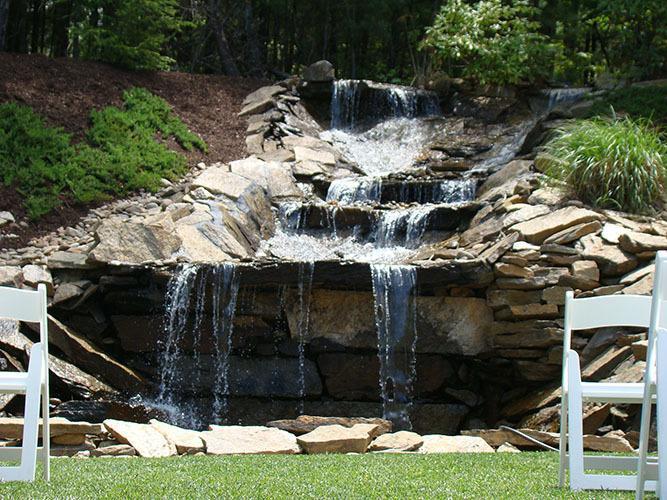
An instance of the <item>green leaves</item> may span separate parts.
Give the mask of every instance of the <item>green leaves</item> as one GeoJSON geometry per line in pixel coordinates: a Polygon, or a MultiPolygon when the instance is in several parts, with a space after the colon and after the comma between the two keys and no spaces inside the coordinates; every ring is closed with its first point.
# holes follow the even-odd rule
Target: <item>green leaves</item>
{"type": "Polygon", "coordinates": [[[67,199],[80,203],[99,202],[140,189],[157,190],[163,177],[173,179],[183,174],[187,167],[185,158],[156,140],[157,133],[164,139],[172,137],[185,149],[197,148],[205,152],[206,145],[200,138],[188,130],[184,123],[175,116],[167,103],[144,89],[132,89],[124,93],[125,108],[108,107],[91,113],[92,126],[87,135],[87,144],[71,145],[71,136],[59,128],[47,127],[42,119],[28,107],[12,103],[0,105],[0,182],[16,188],[25,198],[24,204],[29,216],[36,219],[51,211],[67,199]]]}
{"type": "Polygon", "coordinates": [[[123,0],[119,1],[103,0],[91,0],[89,8],[101,13],[101,22],[97,24],[83,24],[78,31],[82,38],[83,57],[98,60],[133,70],[168,70],[173,64],[175,60],[165,55],[168,43],[179,31],[184,23],[179,17],[177,0],[123,0]]]}
{"type": "Polygon", "coordinates": [[[631,119],[609,120],[599,118],[576,122],[559,130],[554,138],[543,148],[547,158],[553,158],[545,173],[552,178],[566,183],[581,200],[592,205],[638,213],[650,212],[659,200],[667,180],[667,148],[658,131],[654,129],[648,121],[631,119]]]}
{"type": "Polygon", "coordinates": [[[449,0],[441,9],[433,25],[426,30],[426,35],[420,46],[421,50],[431,50],[439,63],[450,75],[458,72],[483,84],[515,84],[521,81],[535,81],[550,75],[554,49],[546,37],[538,32],[539,24],[533,20],[539,10],[522,1],[507,5],[498,0],[483,0],[472,6],[460,0],[449,0]]]}

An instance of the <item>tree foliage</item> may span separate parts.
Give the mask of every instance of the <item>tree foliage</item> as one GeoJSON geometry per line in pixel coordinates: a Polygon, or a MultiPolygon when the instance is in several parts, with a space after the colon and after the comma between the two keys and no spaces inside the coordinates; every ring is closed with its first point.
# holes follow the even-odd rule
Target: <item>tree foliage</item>
{"type": "Polygon", "coordinates": [[[660,0],[316,0],[0,0],[0,49],[101,60],[132,69],[176,69],[181,71],[256,76],[281,77],[298,72],[302,67],[322,58],[330,60],[342,78],[368,78],[399,83],[424,83],[434,70],[496,83],[548,79],[571,84],[592,83],[604,75],[631,80],[666,77],[667,73],[667,11],[660,0]]]}
{"type": "Polygon", "coordinates": [[[539,23],[535,20],[539,10],[522,1],[506,5],[500,0],[482,0],[473,6],[460,0],[449,0],[440,10],[433,25],[426,29],[426,35],[421,45],[423,49],[431,49],[435,58],[449,73],[472,78],[481,83],[514,84],[523,81],[535,81],[549,76],[553,51],[546,37],[539,32],[539,23]]]}

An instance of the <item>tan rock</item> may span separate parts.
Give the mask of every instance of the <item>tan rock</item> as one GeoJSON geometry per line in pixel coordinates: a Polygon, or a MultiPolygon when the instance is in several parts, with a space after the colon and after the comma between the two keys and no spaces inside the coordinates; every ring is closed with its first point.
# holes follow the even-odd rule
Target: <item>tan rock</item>
{"type": "Polygon", "coordinates": [[[16,266],[0,266],[0,286],[20,287],[23,283],[23,274],[21,268],[16,266]]]}
{"type": "Polygon", "coordinates": [[[521,267],[511,264],[500,262],[494,266],[495,274],[500,277],[515,278],[531,278],[534,274],[532,270],[525,267],[521,267]]]}
{"type": "Polygon", "coordinates": [[[629,272],[637,267],[637,259],[631,254],[625,252],[615,245],[605,244],[600,237],[590,234],[582,238],[577,245],[581,246],[581,254],[584,258],[596,261],[600,267],[601,272],[603,276],[620,276],[629,272]]]}
{"type": "Polygon", "coordinates": [[[483,439],[479,437],[462,435],[463,436],[426,435],[422,437],[424,442],[419,449],[419,453],[493,453],[494,449],[483,439]]]}
{"type": "Polygon", "coordinates": [[[210,455],[253,454],[296,454],[301,452],[294,435],[280,429],[261,426],[217,426],[211,425],[208,431],[202,432],[200,436],[206,446],[206,452],[210,455]]]}
{"type": "Polygon", "coordinates": [[[618,244],[621,235],[630,232],[631,230],[623,226],[617,224],[609,223],[605,223],[603,227],[602,231],[600,235],[603,240],[608,243],[613,244],[618,244]]]}
{"type": "Polygon", "coordinates": [[[52,437],[51,442],[56,445],[61,445],[74,446],[83,444],[86,440],[86,434],[63,434],[61,435],[57,435],[52,437]]]}
{"type": "Polygon", "coordinates": [[[323,150],[316,150],[300,146],[296,146],[294,150],[296,162],[306,162],[311,161],[319,164],[332,166],[335,165],[335,157],[331,152],[323,150]]]}
{"type": "Polygon", "coordinates": [[[649,295],[652,293],[654,282],[654,278],[653,273],[645,276],[637,282],[623,289],[623,294],[638,295],[649,295]]]}
{"type": "Polygon", "coordinates": [[[225,195],[232,199],[238,199],[253,183],[253,181],[242,176],[231,172],[225,167],[210,167],[202,172],[199,176],[194,179],[192,185],[194,187],[201,187],[212,193],[225,195]]]}
{"type": "Polygon", "coordinates": [[[409,431],[397,431],[399,432],[381,435],[372,442],[369,447],[369,451],[381,451],[385,450],[408,451],[413,451],[419,448],[424,442],[422,438],[419,434],[409,431]]]}
{"type": "Polygon", "coordinates": [[[136,450],[132,446],[125,444],[116,444],[112,445],[102,446],[94,450],[90,450],[90,456],[97,457],[127,456],[136,456],[136,450]]]}
{"type": "Polygon", "coordinates": [[[341,425],[345,427],[351,427],[357,424],[373,424],[377,426],[376,432],[378,436],[392,431],[392,423],[388,420],[380,418],[350,417],[328,417],[322,416],[300,415],[295,419],[277,420],[266,423],[267,427],[273,427],[281,429],[296,435],[305,434],[312,431],[321,426],[330,425],[341,425]]]}
{"type": "Polygon", "coordinates": [[[644,252],[655,252],[660,250],[667,249],[667,237],[635,232],[625,232],[619,236],[619,245],[622,250],[635,254],[638,254],[644,252]]]}
{"type": "Polygon", "coordinates": [[[371,437],[366,429],[358,427],[359,423],[350,428],[337,425],[332,425],[322,426],[309,433],[302,435],[297,438],[298,443],[304,450],[307,454],[332,453],[365,453],[371,441],[371,437]]]}
{"type": "Polygon", "coordinates": [[[161,226],[112,220],[108,220],[101,225],[96,232],[96,237],[99,243],[88,256],[94,262],[108,263],[140,264],[171,259],[181,245],[182,239],[173,233],[173,228],[168,230],[161,226]]]}
{"type": "Polygon", "coordinates": [[[642,340],[631,343],[631,347],[634,358],[638,361],[646,361],[646,358],[648,342],[647,340],[642,340]]]}
{"type": "Polygon", "coordinates": [[[551,208],[544,205],[521,205],[523,206],[517,207],[502,220],[502,227],[507,228],[515,224],[525,222],[547,214],[551,212],[551,208]]]}
{"type": "Polygon", "coordinates": [[[548,237],[573,226],[601,219],[600,215],[592,211],[575,207],[566,207],[540,217],[514,225],[511,229],[520,233],[523,239],[534,244],[541,244],[548,237]]]}
{"type": "Polygon", "coordinates": [[[510,306],[511,315],[516,319],[555,318],[560,316],[558,306],[554,304],[529,304],[525,305],[510,306]]]}
{"type": "Polygon", "coordinates": [[[583,260],[579,260],[571,264],[571,268],[573,277],[580,279],[588,280],[596,282],[600,280],[600,273],[596,262],[583,260]]]}
{"type": "Polygon", "coordinates": [[[563,230],[549,237],[545,241],[545,243],[552,244],[566,245],[588,234],[596,233],[602,229],[602,224],[598,221],[593,221],[591,222],[583,223],[563,230]]]}
{"type": "Polygon", "coordinates": [[[604,436],[590,435],[584,435],[583,440],[584,448],[591,451],[610,452],[627,453],[635,451],[628,441],[623,437],[611,434],[611,435],[608,434],[604,436]]]}
{"type": "Polygon", "coordinates": [[[555,286],[544,289],[542,293],[542,300],[550,304],[561,305],[565,305],[565,296],[568,291],[572,291],[572,288],[568,287],[555,286]]]}
{"type": "Polygon", "coordinates": [[[50,273],[46,267],[30,264],[22,268],[24,284],[30,287],[36,288],[41,283],[45,284],[49,294],[53,294],[53,279],[50,273]]]}
{"type": "Polygon", "coordinates": [[[516,447],[510,443],[506,442],[505,442],[497,448],[496,452],[499,453],[520,453],[521,451],[516,447]]]}
{"type": "Polygon", "coordinates": [[[205,451],[205,446],[200,436],[199,432],[192,430],[185,429],[165,423],[155,419],[151,419],[150,424],[170,442],[174,445],[179,454],[191,454],[200,451],[205,451]]]}
{"type": "Polygon", "coordinates": [[[141,457],[164,457],[176,454],[176,448],[159,432],[154,427],[149,424],[142,424],[111,419],[107,419],[103,423],[106,428],[120,443],[131,445],[141,457]]]}
{"type": "Polygon", "coordinates": [[[655,264],[651,264],[638,269],[637,269],[623,276],[619,281],[620,284],[625,285],[629,285],[634,283],[640,280],[648,275],[653,275],[655,272],[655,264]]]}
{"type": "MultiPolygon", "coordinates": [[[[74,422],[61,417],[54,417],[49,420],[50,424],[50,433],[51,437],[67,435],[98,435],[103,432],[103,428],[101,424],[93,424],[86,422],[74,422]]],[[[19,417],[0,417],[0,438],[9,439],[21,439],[23,431],[23,418],[19,417]]],[[[40,423],[39,435],[42,436],[42,428],[40,423]]]]}
{"type": "Polygon", "coordinates": [[[632,350],[630,346],[618,347],[613,345],[583,368],[581,376],[583,381],[598,381],[607,376],[624,360],[630,356],[632,350]]]}

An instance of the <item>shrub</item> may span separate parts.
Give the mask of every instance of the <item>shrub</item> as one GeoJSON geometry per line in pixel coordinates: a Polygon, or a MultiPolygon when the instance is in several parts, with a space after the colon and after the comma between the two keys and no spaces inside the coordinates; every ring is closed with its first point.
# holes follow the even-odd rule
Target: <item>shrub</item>
{"type": "Polygon", "coordinates": [[[550,75],[554,51],[547,38],[539,33],[539,23],[534,20],[539,10],[522,1],[505,4],[500,0],[482,0],[472,6],[460,0],[449,0],[438,13],[432,26],[427,28],[425,37],[420,46],[421,49],[431,49],[435,59],[451,77],[460,71],[463,76],[472,78],[483,84],[515,84],[522,80],[535,81],[550,75]]]}
{"type": "Polygon", "coordinates": [[[159,188],[161,178],[175,179],[186,171],[186,160],[184,156],[169,149],[155,138],[158,133],[163,140],[172,137],[185,149],[206,149],[206,144],[197,136],[188,130],[184,123],[175,116],[165,101],[143,89],[132,89],[124,93],[125,108],[108,107],[91,113],[92,126],[87,134],[87,143],[72,145],[70,136],[60,128],[48,127],[30,108],[12,103],[0,105],[0,181],[7,186],[13,186],[25,198],[24,205],[29,217],[36,219],[49,212],[66,200],[82,203],[102,201],[140,189],[155,190],[159,188]]]}
{"type": "Polygon", "coordinates": [[[575,122],[559,130],[554,138],[543,148],[549,161],[545,173],[552,178],[566,183],[578,198],[590,205],[639,213],[650,211],[659,200],[666,180],[667,148],[658,131],[654,129],[649,121],[627,118],[618,120],[597,118],[575,122]]]}

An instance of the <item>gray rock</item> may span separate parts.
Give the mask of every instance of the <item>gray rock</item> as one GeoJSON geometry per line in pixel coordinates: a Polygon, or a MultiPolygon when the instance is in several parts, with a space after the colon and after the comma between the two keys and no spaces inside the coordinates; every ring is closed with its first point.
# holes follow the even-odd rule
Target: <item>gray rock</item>
{"type": "Polygon", "coordinates": [[[305,68],[303,72],[303,79],[308,82],[332,82],[335,78],[335,70],[333,64],[325,60],[320,60],[305,68]]]}
{"type": "Polygon", "coordinates": [[[16,266],[0,266],[0,286],[21,287],[23,283],[24,279],[22,271],[20,267],[16,266]]]}

